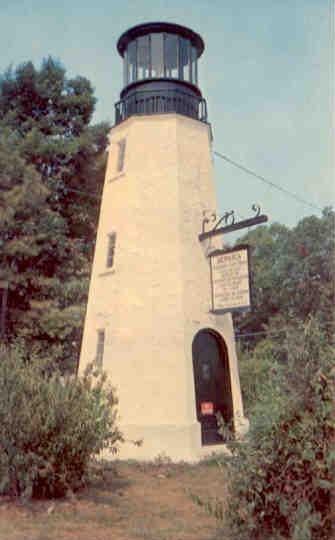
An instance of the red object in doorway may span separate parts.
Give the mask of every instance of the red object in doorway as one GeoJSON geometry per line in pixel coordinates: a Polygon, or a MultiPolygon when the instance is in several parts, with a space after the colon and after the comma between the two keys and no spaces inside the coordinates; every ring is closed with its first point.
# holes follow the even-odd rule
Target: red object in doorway
{"type": "Polygon", "coordinates": [[[214,413],[214,407],[213,402],[202,402],[201,405],[201,414],[204,415],[213,415],[214,413]]]}

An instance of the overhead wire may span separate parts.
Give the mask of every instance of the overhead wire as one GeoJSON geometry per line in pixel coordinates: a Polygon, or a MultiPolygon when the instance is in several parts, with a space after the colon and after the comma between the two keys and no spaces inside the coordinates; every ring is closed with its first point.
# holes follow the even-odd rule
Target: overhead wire
{"type": "Polygon", "coordinates": [[[97,199],[101,199],[101,197],[96,194],[95,194],[88,192],[79,190],[72,188],[65,187],[64,190],[64,192],[66,192],[68,191],[90,196],[91,197],[97,199]]]}
{"type": "Polygon", "coordinates": [[[258,335],[275,335],[288,332],[287,331],[287,328],[282,328],[282,329],[271,331],[263,331],[255,332],[241,333],[237,333],[235,334],[235,338],[248,337],[258,335]]]}
{"type": "MultiPolygon", "coordinates": [[[[256,173],[250,169],[232,159],[226,155],[219,152],[215,150],[213,154],[224,160],[228,163],[248,174],[260,180],[269,186],[293,198],[302,204],[306,205],[319,211],[322,211],[323,209],[315,204],[310,202],[296,194],[268,179],[263,176],[256,173]]],[[[72,188],[65,187],[66,192],[67,191],[89,196],[98,199],[102,198],[96,194],[89,192],[72,188]]]]}
{"type": "Polygon", "coordinates": [[[317,210],[322,211],[323,209],[313,203],[309,202],[298,195],[269,180],[263,176],[256,173],[250,169],[232,159],[225,155],[217,151],[212,152],[217,156],[239,169],[248,174],[260,180],[271,187],[288,195],[296,200],[301,203],[317,210]]]}
{"type": "MultiPolygon", "coordinates": [[[[284,327],[286,328],[280,328],[277,330],[262,331],[252,332],[246,332],[238,333],[240,332],[235,333],[235,340],[241,338],[254,336],[265,335],[269,335],[276,336],[283,333],[287,333],[289,329],[289,327],[284,327]]],[[[321,325],[321,327],[335,327],[335,321],[324,321],[321,325]]],[[[303,324],[301,324],[300,327],[303,327],[303,324]]]]}

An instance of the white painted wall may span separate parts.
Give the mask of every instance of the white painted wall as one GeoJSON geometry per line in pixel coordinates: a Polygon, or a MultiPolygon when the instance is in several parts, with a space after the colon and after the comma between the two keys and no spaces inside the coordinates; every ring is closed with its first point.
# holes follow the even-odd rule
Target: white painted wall
{"type": "Polygon", "coordinates": [[[176,114],[131,117],[111,131],[111,139],[88,302],[80,363],[80,373],[95,356],[98,329],[105,328],[106,336],[103,366],[110,376],[119,398],[120,425],[127,439],[145,439],[141,448],[128,443],[121,447],[119,458],[152,459],[163,452],[175,460],[195,460],[205,451],[201,447],[200,426],[196,418],[192,360],[192,341],[198,330],[209,327],[220,332],[226,342],[229,354],[234,412],[237,431],[244,426],[243,413],[231,318],[229,314],[218,316],[209,313],[211,298],[208,251],[216,246],[213,240],[201,244],[198,239],[205,210],[216,210],[216,204],[212,173],[210,128],[207,124],[176,114]],[[106,268],[108,234],[113,232],[117,234],[114,266],[111,270],[106,268]],[[123,173],[117,172],[118,141],[123,138],[127,141],[123,173]]]}

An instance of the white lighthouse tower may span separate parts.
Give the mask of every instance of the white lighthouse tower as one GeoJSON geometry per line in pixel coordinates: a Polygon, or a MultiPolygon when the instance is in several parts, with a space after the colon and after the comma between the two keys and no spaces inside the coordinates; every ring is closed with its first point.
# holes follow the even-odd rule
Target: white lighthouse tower
{"type": "Polygon", "coordinates": [[[202,37],[186,27],[168,23],[149,23],[133,27],[122,35],[117,46],[124,63],[124,87],[116,107],[115,125],[111,132],[109,154],[94,257],[80,361],[80,373],[94,359],[108,373],[119,398],[119,425],[127,440],[143,440],[142,446],[138,447],[129,442],[121,446],[119,458],[152,459],[163,453],[175,460],[193,461],[222,447],[224,441],[218,433],[216,413],[220,412],[237,434],[244,428],[244,420],[231,314],[216,315],[211,310],[211,292],[209,254],[214,247],[213,241],[199,242],[204,213],[217,209],[212,176],[211,131],[207,118],[206,105],[198,85],[197,62],[204,49],[202,37]]]}

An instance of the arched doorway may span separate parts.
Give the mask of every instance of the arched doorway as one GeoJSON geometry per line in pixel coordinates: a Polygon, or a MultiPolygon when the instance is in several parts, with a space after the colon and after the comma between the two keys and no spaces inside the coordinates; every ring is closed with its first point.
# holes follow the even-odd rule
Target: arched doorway
{"type": "Polygon", "coordinates": [[[223,338],[215,331],[209,329],[205,329],[198,332],[194,338],[192,345],[193,368],[194,376],[196,404],[197,418],[201,424],[202,444],[206,445],[223,443],[225,441],[218,432],[218,426],[216,417],[216,413],[220,412],[226,423],[230,423],[233,416],[233,410],[228,355],[227,349],[223,338]]]}

